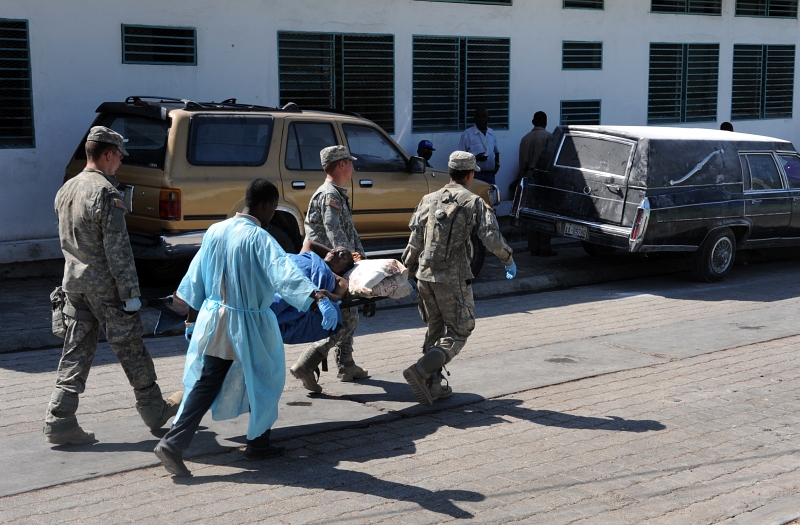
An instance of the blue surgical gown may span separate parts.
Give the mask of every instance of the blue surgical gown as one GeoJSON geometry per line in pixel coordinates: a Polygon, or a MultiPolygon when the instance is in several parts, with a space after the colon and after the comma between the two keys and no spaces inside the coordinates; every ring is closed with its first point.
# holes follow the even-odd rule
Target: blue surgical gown
{"type": "MultiPolygon", "coordinates": [[[[286,302],[280,295],[276,293],[271,308],[276,315],[279,325],[281,336],[285,344],[295,344],[317,342],[330,336],[342,327],[342,321],[341,312],[338,305],[334,304],[338,316],[337,324],[333,329],[327,330],[322,327],[322,315],[316,308],[302,313],[286,302]]],[[[311,251],[298,254],[288,254],[288,256],[295,264],[315,285],[319,289],[334,291],[336,284],[336,277],[322,258],[311,251]]]]}
{"type": "MultiPolygon", "coordinates": [[[[250,411],[247,439],[256,439],[272,426],[278,417],[278,402],[285,383],[285,362],[284,347],[276,318],[270,307],[276,292],[299,311],[307,311],[313,300],[310,295],[318,289],[295,265],[276,241],[263,229],[247,218],[238,216],[212,225],[205,235],[201,245],[178,289],[178,295],[199,312],[187,354],[184,373],[185,401],[201,374],[204,356],[209,349],[207,341],[219,324],[220,313],[224,310],[228,338],[237,358],[229,369],[220,392],[211,407],[213,420],[231,419],[250,411]],[[222,284],[226,296],[223,302],[222,284]]],[[[174,421],[180,418],[183,408],[182,404],[174,421]]]]}

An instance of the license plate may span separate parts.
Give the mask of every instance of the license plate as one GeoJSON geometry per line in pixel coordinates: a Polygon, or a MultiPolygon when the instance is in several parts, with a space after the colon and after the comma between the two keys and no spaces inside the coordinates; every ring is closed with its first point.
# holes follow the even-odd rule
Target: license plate
{"type": "Polygon", "coordinates": [[[569,237],[575,238],[583,240],[588,240],[588,231],[586,226],[582,226],[570,223],[565,223],[563,230],[563,235],[569,237]]]}

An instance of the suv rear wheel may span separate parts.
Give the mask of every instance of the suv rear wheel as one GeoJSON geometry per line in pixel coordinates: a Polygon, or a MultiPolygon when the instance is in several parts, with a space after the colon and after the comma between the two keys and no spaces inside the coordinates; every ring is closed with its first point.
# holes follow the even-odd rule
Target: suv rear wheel
{"type": "Polygon", "coordinates": [[[718,282],[725,278],[732,268],[734,263],[736,250],[736,239],[732,231],[728,228],[721,228],[711,232],[694,255],[694,277],[703,282],[718,282]]]}

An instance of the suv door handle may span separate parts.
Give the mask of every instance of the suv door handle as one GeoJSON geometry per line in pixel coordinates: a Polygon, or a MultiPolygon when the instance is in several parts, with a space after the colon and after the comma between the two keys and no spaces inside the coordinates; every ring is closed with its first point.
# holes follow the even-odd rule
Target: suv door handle
{"type": "Polygon", "coordinates": [[[295,189],[305,189],[306,185],[304,181],[292,181],[292,188],[295,189]]]}
{"type": "Polygon", "coordinates": [[[373,181],[369,179],[362,179],[359,181],[360,187],[369,188],[373,186],[373,181]]]}

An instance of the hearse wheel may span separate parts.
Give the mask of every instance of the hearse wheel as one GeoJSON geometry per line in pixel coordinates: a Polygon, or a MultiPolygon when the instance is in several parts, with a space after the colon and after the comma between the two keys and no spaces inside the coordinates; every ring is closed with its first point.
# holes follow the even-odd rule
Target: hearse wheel
{"type": "Polygon", "coordinates": [[[591,243],[585,241],[581,241],[582,247],[587,254],[594,257],[608,257],[614,254],[618,250],[615,248],[610,246],[602,245],[591,243]]]}
{"type": "Polygon", "coordinates": [[[694,277],[703,282],[718,282],[725,278],[732,268],[734,263],[736,251],[736,239],[732,231],[728,228],[723,228],[712,231],[694,255],[694,277]]]}

